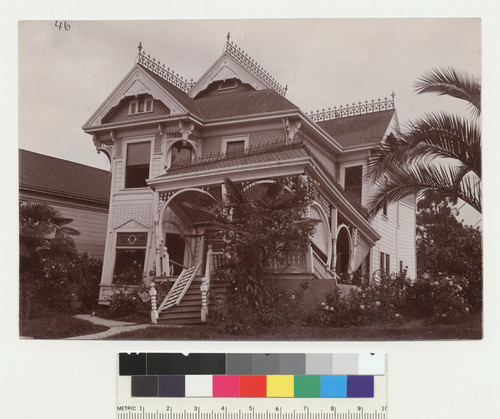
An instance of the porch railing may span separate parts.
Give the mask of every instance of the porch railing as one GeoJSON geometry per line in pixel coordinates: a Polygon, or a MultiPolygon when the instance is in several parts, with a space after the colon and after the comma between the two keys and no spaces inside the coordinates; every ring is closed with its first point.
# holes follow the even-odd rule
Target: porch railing
{"type": "Polygon", "coordinates": [[[313,273],[320,279],[335,279],[336,283],[338,277],[335,272],[331,270],[329,266],[324,262],[316,252],[312,251],[312,259],[313,273]]]}

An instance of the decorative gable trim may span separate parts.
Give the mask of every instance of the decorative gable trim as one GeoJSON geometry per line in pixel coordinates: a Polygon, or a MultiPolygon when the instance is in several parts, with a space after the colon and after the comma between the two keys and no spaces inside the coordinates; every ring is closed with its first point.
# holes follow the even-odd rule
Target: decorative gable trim
{"type": "Polygon", "coordinates": [[[192,89],[188,93],[191,98],[195,98],[199,93],[206,89],[209,85],[215,81],[225,80],[231,78],[237,78],[243,83],[248,84],[257,90],[273,88],[272,86],[265,83],[251,73],[244,67],[226,52],[224,52],[221,56],[197,82],[192,89]]]}
{"type": "Polygon", "coordinates": [[[87,131],[101,126],[103,118],[126,97],[136,96],[142,94],[149,94],[156,100],[161,101],[166,107],[170,109],[170,116],[177,116],[189,113],[187,109],[183,106],[172,96],[139,65],[137,63],[132,69],[85,124],[82,128],[87,131]]]}
{"type": "Polygon", "coordinates": [[[124,229],[128,229],[132,230],[139,229],[143,230],[144,229],[148,229],[148,227],[143,224],[139,222],[134,219],[130,219],[130,220],[115,228],[118,230],[118,229],[122,230],[124,229]]]}

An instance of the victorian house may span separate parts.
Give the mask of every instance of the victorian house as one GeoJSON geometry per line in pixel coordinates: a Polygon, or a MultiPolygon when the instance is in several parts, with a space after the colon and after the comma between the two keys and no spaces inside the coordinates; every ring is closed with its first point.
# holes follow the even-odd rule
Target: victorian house
{"type": "Polygon", "coordinates": [[[415,275],[415,199],[406,199],[391,205],[371,217],[366,210],[373,187],[363,179],[370,151],[398,128],[393,96],[306,114],[285,97],[286,89],[228,39],[223,54],[195,81],[187,81],[145,53],[140,46],[136,63],[122,81],[84,125],[83,130],[92,136],[96,149],[109,157],[112,176],[110,202],[100,300],[104,304],[116,284],[138,284],[145,276],[152,285],[151,294],[155,300],[154,283],[176,280],[168,297],[153,308],[153,321],[165,319],[181,323],[203,320],[207,312],[207,293],[216,285],[211,273],[222,257],[208,232],[210,219],[183,203],[193,202],[202,194],[209,196],[214,189],[222,190],[225,177],[237,183],[267,182],[277,179],[308,178],[317,186],[317,198],[309,208],[310,216],[320,221],[307,252],[290,255],[285,266],[276,267],[285,285],[309,277],[318,291],[341,286],[342,278],[361,270],[368,273],[383,271],[392,273],[406,270],[411,277],[415,275]]]}

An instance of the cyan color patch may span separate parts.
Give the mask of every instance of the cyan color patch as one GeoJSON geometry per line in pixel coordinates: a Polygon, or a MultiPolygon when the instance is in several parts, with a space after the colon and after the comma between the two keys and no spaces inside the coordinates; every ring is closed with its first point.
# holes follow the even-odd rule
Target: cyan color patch
{"type": "Polygon", "coordinates": [[[347,398],[347,375],[323,375],[320,379],[321,388],[320,397],[337,398],[347,398]]]}

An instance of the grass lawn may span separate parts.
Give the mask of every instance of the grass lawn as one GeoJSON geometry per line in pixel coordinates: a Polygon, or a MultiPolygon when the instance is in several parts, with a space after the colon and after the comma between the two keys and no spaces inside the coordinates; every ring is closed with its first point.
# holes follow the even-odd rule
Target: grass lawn
{"type": "Polygon", "coordinates": [[[105,326],[95,325],[87,321],[75,318],[70,314],[66,314],[51,310],[44,310],[36,314],[34,318],[20,322],[20,336],[25,337],[29,337],[37,339],[54,339],[65,338],[96,333],[110,329],[105,326]]]}
{"type": "Polygon", "coordinates": [[[120,339],[143,340],[258,340],[381,340],[436,340],[459,339],[482,339],[482,322],[480,313],[473,313],[463,323],[449,325],[442,325],[432,324],[426,320],[413,321],[399,326],[371,326],[340,328],[314,327],[296,327],[288,329],[281,328],[275,332],[265,333],[251,336],[220,334],[215,326],[206,325],[182,326],[177,327],[151,326],[145,329],[121,333],[108,338],[113,340],[120,339]]]}

